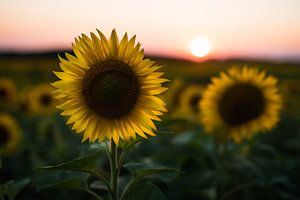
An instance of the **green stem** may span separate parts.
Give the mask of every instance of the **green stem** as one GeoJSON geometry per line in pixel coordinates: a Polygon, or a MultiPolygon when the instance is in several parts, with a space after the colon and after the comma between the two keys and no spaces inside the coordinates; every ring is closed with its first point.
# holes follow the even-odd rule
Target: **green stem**
{"type": "MultiPolygon", "coordinates": [[[[129,151],[137,142],[135,142],[131,144],[123,151],[122,152],[119,159],[118,164],[117,173],[119,174],[124,160],[126,156],[129,151]]],[[[121,195],[120,200],[123,200],[126,195],[126,194],[131,186],[131,185],[135,183],[135,181],[133,178],[126,186],[121,195]]]]}
{"type": "Polygon", "coordinates": [[[108,157],[109,161],[110,162],[111,162],[110,151],[108,142],[106,140],[104,141],[105,143],[106,149],[105,153],[106,151],[106,156],[108,157]]]}
{"type": "Polygon", "coordinates": [[[121,152],[118,162],[117,169],[117,171],[118,177],[124,160],[127,154],[131,148],[132,147],[137,143],[133,143],[126,148],[126,149],[121,152]]]}
{"type": "Polygon", "coordinates": [[[118,156],[117,147],[113,140],[112,142],[111,140],[111,147],[110,151],[111,163],[110,161],[111,167],[111,184],[113,195],[113,200],[118,200],[118,174],[117,170],[118,166],[117,167],[118,160],[118,156]]]}
{"type": "Polygon", "coordinates": [[[96,172],[97,177],[101,180],[103,181],[103,182],[106,186],[110,194],[113,195],[113,191],[112,190],[109,182],[103,174],[99,172],[96,172]]]}

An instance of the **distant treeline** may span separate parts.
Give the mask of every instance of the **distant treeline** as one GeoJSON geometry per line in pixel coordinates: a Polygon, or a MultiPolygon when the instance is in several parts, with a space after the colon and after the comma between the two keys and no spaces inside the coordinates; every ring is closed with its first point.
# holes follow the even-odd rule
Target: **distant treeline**
{"type": "MultiPolygon", "coordinates": [[[[300,60],[298,59],[289,59],[277,60],[267,59],[257,58],[259,59],[251,58],[230,58],[226,59],[213,59],[205,60],[204,63],[224,62],[229,63],[260,64],[264,65],[265,64],[271,64],[269,63],[278,64],[282,64],[295,65],[299,66],[300,62],[300,60]]],[[[63,57],[66,57],[64,56],[66,52],[71,54],[74,55],[73,51],[70,49],[66,49],[64,50],[42,51],[30,52],[8,51],[0,51],[0,58],[14,58],[18,57],[29,58],[36,58],[47,57],[51,58],[56,57],[59,55],[63,57]]],[[[192,63],[194,62],[186,59],[185,59],[173,57],[168,57],[157,55],[146,55],[144,56],[155,60],[170,62],[168,61],[183,63],[192,63]]]]}
{"type": "Polygon", "coordinates": [[[59,55],[63,55],[66,52],[73,54],[74,53],[70,50],[60,50],[58,51],[50,51],[32,52],[16,52],[12,51],[6,52],[1,52],[0,50],[0,57],[57,57],[58,53],[59,55]]]}

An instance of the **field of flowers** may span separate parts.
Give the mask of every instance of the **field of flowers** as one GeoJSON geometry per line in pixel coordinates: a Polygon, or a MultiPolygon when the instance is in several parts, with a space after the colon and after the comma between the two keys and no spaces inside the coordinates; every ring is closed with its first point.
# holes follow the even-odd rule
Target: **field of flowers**
{"type": "MultiPolygon", "coordinates": [[[[171,81],[161,84],[170,89],[158,95],[166,104],[168,112],[160,117],[162,121],[153,121],[158,129],[147,135],[147,139],[140,134],[126,142],[128,130],[121,131],[124,135],[119,138],[112,136],[114,142],[108,141],[98,142],[97,137],[87,135],[84,139],[80,126],[72,129],[72,123],[66,125],[68,118],[59,114],[61,111],[54,107],[62,101],[53,98],[54,87],[49,84],[58,80],[53,71],[61,71],[57,55],[11,56],[0,57],[0,175],[0,199],[10,200],[15,199],[73,199],[97,199],[130,200],[161,200],[165,199],[180,200],[230,200],[276,199],[299,200],[300,196],[300,84],[300,65],[291,63],[273,63],[261,61],[244,61],[240,60],[210,61],[200,63],[164,58],[150,58],[163,67],[159,70],[165,72],[164,77],[171,81]],[[229,77],[235,77],[235,81],[244,81],[241,88],[236,87],[233,92],[229,92],[221,98],[222,92],[230,82],[229,77]],[[244,85],[248,81],[255,75],[255,86],[264,92],[263,109],[259,107],[261,92],[244,85]],[[247,98],[244,105],[246,111],[236,111],[235,100],[240,98],[239,94],[247,98]],[[218,108],[225,119],[224,123],[214,112],[218,108]],[[118,176],[115,183],[111,174],[115,169],[118,176]],[[246,112],[242,116],[234,117],[242,112],[246,112]],[[114,161],[117,168],[111,167],[114,161]],[[119,147],[112,146],[115,141],[119,147]],[[245,123],[250,118],[252,123],[245,123]],[[116,155],[117,161],[111,158],[116,155]]],[[[103,100],[103,104],[111,105],[103,100]]],[[[133,117],[143,118],[143,115],[133,117]]],[[[112,118],[110,113],[107,118],[112,118]]]]}

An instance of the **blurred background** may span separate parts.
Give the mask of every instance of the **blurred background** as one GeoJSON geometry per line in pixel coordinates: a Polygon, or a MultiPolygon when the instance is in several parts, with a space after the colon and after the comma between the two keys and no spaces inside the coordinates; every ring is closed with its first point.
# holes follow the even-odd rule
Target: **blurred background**
{"type": "MultiPolygon", "coordinates": [[[[56,80],[52,71],[59,71],[58,55],[63,56],[65,51],[71,52],[71,44],[77,36],[100,30],[108,37],[114,27],[120,38],[126,31],[129,36],[137,35],[137,41],[141,43],[147,57],[164,66],[165,76],[172,80],[168,85],[171,89],[162,96],[167,103],[169,112],[158,126],[163,130],[171,132],[144,142],[133,150],[129,157],[132,162],[157,163],[176,168],[186,173],[170,177],[152,177],[152,181],[156,183],[167,199],[189,200],[208,199],[300,199],[300,172],[298,168],[300,161],[300,42],[300,0],[247,0],[243,1],[233,0],[224,1],[218,0],[166,0],[162,1],[148,0],[133,0],[113,1],[91,0],[82,1],[50,0],[0,0],[0,7],[0,131],[4,132],[1,122],[9,127],[8,136],[0,136],[1,167],[0,174],[1,194],[8,193],[3,199],[92,199],[88,194],[62,186],[55,188],[56,194],[47,188],[36,172],[37,167],[58,163],[95,151],[96,147],[87,143],[80,144],[81,136],[73,133],[65,123],[65,119],[59,115],[51,95],[53,88],[48,84],[56,80]],[[199,111],[187,100],[191,86],[200,91],[204,90],[212,78],[229,67],[245,65],[265,70],[279,79],[279,88],[284,100],[284,107],[279,124],[269,133],[256,135],[252,140],[239,144],[229,143],[226,151],[216,148],[213,138],[205,133],[197,117],[199,111]]],[[[51,175],[53,183],[66,174],[51,175]]],[[[105,194],[101,187],[95,187],[95,191],[105,194]]],[[[129,171],[124,170],[121,175],[127,176],[129,171]]],[[[103,167],[107,167],[107,163],[103,162],[103,167]]]]}

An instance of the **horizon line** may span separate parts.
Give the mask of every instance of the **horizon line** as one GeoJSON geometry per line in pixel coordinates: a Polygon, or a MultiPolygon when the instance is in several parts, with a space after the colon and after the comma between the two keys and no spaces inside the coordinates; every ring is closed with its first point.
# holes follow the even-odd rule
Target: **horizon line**
{"type": "MultiPolygon", "coordinates": [[[[203,62],[220,61],[218,62],[227,61],[239,61],[244,62],[242,61],[253,62],[264,62],[281,63],[285,63],[300,64],[300,58],[280,58],[276,59],[272,58],[268,58],[258,57],[256,58],[252,56],[246,57],[248,56],[234,56],[223,58],[201,58],[201,60],[193,59],[195,60],[176,56],[166,55],[157,54],[149,53],[145,53],[145,56],[150,57],[164,59],[170,59],[189,62],[203,62]]],[[[28,51],[13,49],[8,50],[0,49],[0,58],[6,57],[23,56],[28,57],[33,56],[56,56],[59,54],[69,53],[73,54],[73,52],[71,48],[62,48],[60,49],[54,49],[36,50],[32,50],[28,51]]]]}

